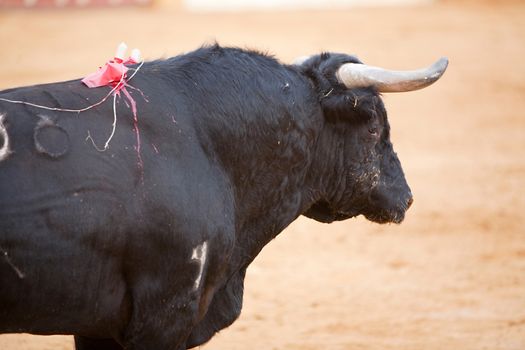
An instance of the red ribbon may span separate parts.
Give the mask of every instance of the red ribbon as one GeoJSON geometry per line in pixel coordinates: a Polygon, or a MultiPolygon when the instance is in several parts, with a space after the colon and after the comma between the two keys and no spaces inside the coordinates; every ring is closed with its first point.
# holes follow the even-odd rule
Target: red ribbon
{"type": "MultiPolygon", "coordinates": [[[[82,82],[90,88],[92,88],[109,85],[114,86],[124,79],[125,81],[126,74],[129,69],[126,65],[129,64],[134,64],[138,63],[130,57],[125,61],[119,58],[115,58],[107,62],[104,66],[100,67],[97,71],[85,77],[82,82]]],[[[117,91],[121,89],[125,85],[123,84],[117,91]]]]}

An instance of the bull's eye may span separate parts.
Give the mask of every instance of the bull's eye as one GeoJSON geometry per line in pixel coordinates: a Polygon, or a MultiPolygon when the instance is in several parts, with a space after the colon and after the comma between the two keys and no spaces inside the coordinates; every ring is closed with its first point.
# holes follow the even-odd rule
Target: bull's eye
{"type": "Polygon", "coordinates": [[[376,137],[378,137],[379,133],[378,128],[376,127],[372,127],[368,129],[368,133],[369,132],[371,136],[376,137]]]}

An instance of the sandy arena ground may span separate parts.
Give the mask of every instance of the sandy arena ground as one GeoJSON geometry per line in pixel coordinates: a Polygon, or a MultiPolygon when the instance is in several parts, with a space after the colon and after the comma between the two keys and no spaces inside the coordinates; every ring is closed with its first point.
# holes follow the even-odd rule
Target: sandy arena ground
{"type": "MultiPolygon", "coordinates": [[[[1,49],[0,88],[81,77],[91,72],[113,54],[116,44],[124,39],[132,47],[139,47],[147,59],[171,56],[217,40],[222,44],[267,50],[286,62],[294,57],[326,50],[355,53],[367,63],[400,69],[419,68],[446,54],[450,59],[449,69],[439,84],[414,93],[386,95],[385,99],[393,131],[393,141],[416,199],[403,224],[380,226],[359,218],[327,226],[301,217],[266,248],[250,268],[246,282],[245,304],[241,318],[200,349],[207,350],[277,349],[296,350],[330,349],[469,350],[492,349],[525,350],[525,47],[525,4],[495,2],[446,2],[438,5],[400,8],[360,8],[347,10],[233,14],[192,14],[165,8],[64,11],[0,11],[0,45],[1,49]]],[[[1,335],[0,350],[73,349],[72,337],[59,336],[1,335]]]]}

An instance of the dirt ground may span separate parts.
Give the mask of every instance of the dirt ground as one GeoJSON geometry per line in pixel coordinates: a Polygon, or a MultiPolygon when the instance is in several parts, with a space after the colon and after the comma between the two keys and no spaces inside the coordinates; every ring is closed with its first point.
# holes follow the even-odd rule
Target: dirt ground
{"type": "MultiPolygon", "coordinates": [[[[322,349],[418,349],[494,349],[525,350],[525,45],[525,4],[493,2],[447,2],[435,5],[395,8],[362,8],[326,11],[226,14],[193,14],[167,8],[64,11],[0,11],[0,88],[81,77],[94,70],[113,54],[116,44],[124,39],[132,47],[139,47],[147,59],[172,56],[211,42],[267,50],[284,61],[325,50],[354,53],[367,63],[399,69],[419,68],[446,54],[450,60],[449,70],[438,84],[418,92],[384,96],[393,130],[392,137],[416,200],[403,224],[380,226],[359,218],[327,226],[302,217],[265,248],[247,273],[244,310],[239,320],[200,349],[206,350],[277,349],[305,350],[322,349]]],[[[72,337],[44,336],[0,335],[0,350],[73,349],[72,337]]]]}

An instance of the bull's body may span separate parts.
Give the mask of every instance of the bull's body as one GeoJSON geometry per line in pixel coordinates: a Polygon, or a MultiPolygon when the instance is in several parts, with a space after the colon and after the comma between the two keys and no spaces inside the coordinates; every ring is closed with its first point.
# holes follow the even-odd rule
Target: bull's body
{"type": "MultiPolygon", "coordinates": [[[[316,206],[319,210],[309,215],[326,222],[362,213],[384,222],[361,205],[330,217],[322,206],[328,199],[324,189],[334,176],[349,176],[352,172],[339,171],[327,163],[334,150],[320,150],[320,144],[338,143],[333,147],[357,147],[359,140],[350,140],[347,145],[322,137],[326,122],[316,86],[298,67],[283,65],[266,56],[239,50],[210,47],[171,60],[146,63],[130,83],[147,95],[147,102],[135,90],[131,91],[138,105],[139,145],[131,110],[120,100],[115,134],[105,152],[98,151],[87,135],[99,146],[104,144],[112,129],[113,109],[110,101],[81,114],[48,111],[28,106],[0,102],[0,110],[9,139],[9,154],[0,163],[0,254],[0,325],[0,332],[27,332],[39,334],[75,334],[78,348],[185,349],[205,342],[217,331],[231,324],[240,314],[246,268],[264,246],[296,218],[316,206]]],[[[52,107],[81,108],[99,100],[109,91],[105,88],[87,89],[79,80],[3,91],[0,97],[31,102],[52,107]]]]}

